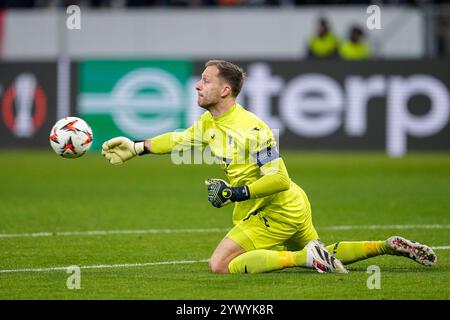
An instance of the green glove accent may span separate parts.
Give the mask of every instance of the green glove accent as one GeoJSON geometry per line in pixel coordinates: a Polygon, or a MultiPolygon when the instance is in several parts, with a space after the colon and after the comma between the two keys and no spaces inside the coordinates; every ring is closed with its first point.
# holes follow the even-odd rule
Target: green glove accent
{"type": "Polygon", "coordinates": [[[249,190],[247,186],[231,187],[225,180],[211,178],[204,181],[208,188],[208,199],[214,207],[219,208],[229,204],[233,202],[240,201],[244,201],[249,199],[250,195],[249,190]]]}

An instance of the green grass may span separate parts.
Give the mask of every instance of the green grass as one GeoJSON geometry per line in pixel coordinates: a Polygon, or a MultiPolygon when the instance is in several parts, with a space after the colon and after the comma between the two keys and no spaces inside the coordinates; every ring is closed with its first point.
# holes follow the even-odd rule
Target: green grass
{"type": "MultiPolygon", "coordinates": [[[[208,203],[203,182],[206,177],[225,177],[219,166],[195,165],[175,166],[168,156],[141,157],[116,168],[93,152],[77,160],[65,160],[45,151],[1,151],[0,156],[0,234],[54,232],[55,236],[39,237],[0,237],[0,270],[143,263],[188,260],[197,261],[207,259],[226,231],[93,235],[57,235],[67,231],[214,228],[226,229],[231,226],[231,206],[218,210],[208,203]]],[[[320,299],[450,299],[450,250],[436,250],[439,259],[436,267],[427,268],[405,258],[382,256],[349,265],[350,274],[319,274],[307,269],[294,268],[272,273],[252,275],[218,275],[210,273],[206,262],[185,264],[86,269],[81,269],[81,290],[68,290],[65,283],[69,275],[64,270],[0,273],[0,299],[271,299],[275,300],[320,299]],[[369,265],[378,265],[381,270],[381,290],[369,290],[366,285],[369,265]]],[[[328,243],[344,240],[378,240],[396,234],[435,246],[450,246],[449,228],[429,229],[418,227],[403,229],[393,228],[330,230],[331,225],[450,225],[450,154],[412,154],[400,159],[391,159],[379,153],[304,153],[284,152],[284,158],[291,178],[306,190],[312,203],[314,222],[323,242],[328,243]]]]}

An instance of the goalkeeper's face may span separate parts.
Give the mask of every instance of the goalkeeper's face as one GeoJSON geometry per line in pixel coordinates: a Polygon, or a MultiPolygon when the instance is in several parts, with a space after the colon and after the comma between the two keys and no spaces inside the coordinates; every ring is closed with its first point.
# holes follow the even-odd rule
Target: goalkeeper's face
{"type": "Polygon", "coordinates": [[[219,76],[219,69],[215,66],[209,66],[203,71],[201,79],[197,83],[195,88],[196,88],[198,95],[197,102],[199,106],[207,110],[213,107],[221,102],[225,98],[229,95],[230,90],[230,86],[219,76]]]}

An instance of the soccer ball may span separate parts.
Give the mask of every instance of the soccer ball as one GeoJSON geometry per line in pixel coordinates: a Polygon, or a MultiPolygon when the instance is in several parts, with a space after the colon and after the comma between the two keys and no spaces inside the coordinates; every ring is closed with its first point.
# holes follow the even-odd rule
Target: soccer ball
{"type": "Polygon", "coordinates": [[[50,144],[54,151],[59,155],[65,158],[78,158],[85,154],[91,147],[93,139],[93,134],[89,125],[82,119],[75,117],[67,117],[57,121],[51,130],[50,135],[50,144]]]}

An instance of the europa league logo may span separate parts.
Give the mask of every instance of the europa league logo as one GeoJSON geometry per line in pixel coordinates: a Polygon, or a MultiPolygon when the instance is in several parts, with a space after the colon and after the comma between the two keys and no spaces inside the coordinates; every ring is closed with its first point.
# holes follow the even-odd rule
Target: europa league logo
{"type": "Polygon", "coordinates": [[[37,82],[35,76],[29,73],[23,73],[18,76],[13,84],[5,90],[2,106],[2,113],[5,124],[15,136],[23,138],[31,137],[44,123],[46,116],[46,97],[44,92],[37,82]]]}

